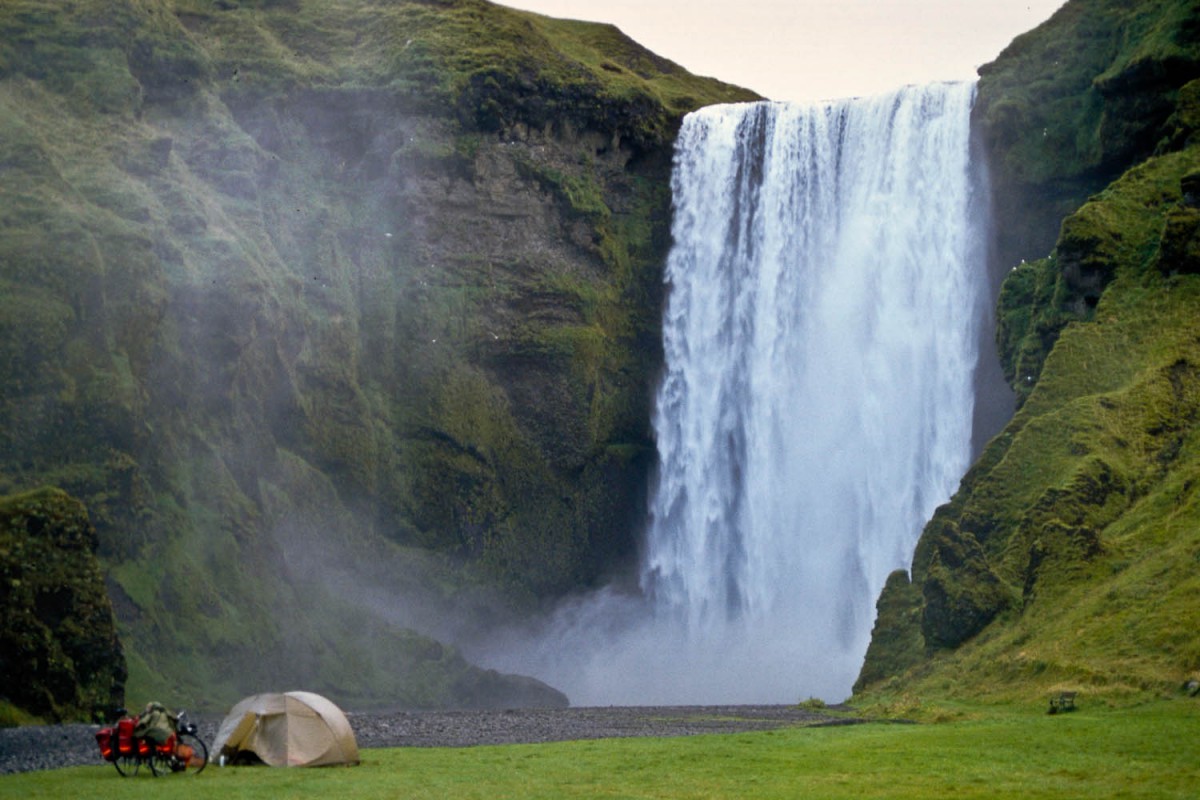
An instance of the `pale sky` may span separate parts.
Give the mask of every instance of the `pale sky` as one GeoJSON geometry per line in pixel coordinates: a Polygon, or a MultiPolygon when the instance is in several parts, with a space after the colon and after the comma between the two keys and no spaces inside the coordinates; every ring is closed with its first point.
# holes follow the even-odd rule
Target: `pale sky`
{"type": "Polygon", "coordinates": [[[972,78],[977,67],[994,59],[1014,37],[1037,26],[1061,6],[1065,0],[603,0],[503,0],[503,4],[556,17],[611,22],[644,46],[697,74],[713,77],[753,90],[771,99],[807,101],[882,93],[906,84],[972,78]]]}

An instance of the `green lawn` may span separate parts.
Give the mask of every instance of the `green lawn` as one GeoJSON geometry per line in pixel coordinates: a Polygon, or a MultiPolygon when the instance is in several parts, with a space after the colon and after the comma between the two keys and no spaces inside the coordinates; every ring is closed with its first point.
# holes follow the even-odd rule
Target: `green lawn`
{"type": "Polygon", "coordinates": [[[456,749],[408,748],[364,751],[361,767],[316,769],[211,768],[199,776],[123,779],[108,765],[0,777],[0,797],[27,798],[277,798],[697,798],[720,797],[757,798],[1196,798],[1200,793],[1200,700],[1177,700],[1124,709],[1089,707],[1085,697],[1078,712],[1058,715],[977,709],[969,712],[979,718],[932,724],[878,724],[669,739],[634,739],[456,749]]]}

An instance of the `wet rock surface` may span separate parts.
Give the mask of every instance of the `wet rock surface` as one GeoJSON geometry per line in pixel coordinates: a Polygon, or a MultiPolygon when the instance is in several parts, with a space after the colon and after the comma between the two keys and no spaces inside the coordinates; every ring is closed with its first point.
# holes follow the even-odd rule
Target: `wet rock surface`
{"type": "MultiPolygon", "coordinates": [[[[351,712],[347,713],[360,748],[407,747],[456,747],[631,737],[665,737],[769,730],[793,726],[819,726],[857,723],[859,719],[833,716],[798,706],[712,706],[658,707],[561,708],[548,710],[351,712]]],[[[70,766],[103,764],[94,738],[99,725],[71,724],[0,729],[0,774],[50,769],[70,766]]],[[[194,717],[201,737],[211,745],[221,719],[194,717]]]]}

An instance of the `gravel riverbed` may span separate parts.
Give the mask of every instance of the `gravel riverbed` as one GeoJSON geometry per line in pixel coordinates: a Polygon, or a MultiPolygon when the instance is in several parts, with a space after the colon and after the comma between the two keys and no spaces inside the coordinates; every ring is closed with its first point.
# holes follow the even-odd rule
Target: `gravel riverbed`
{"type": "MultiPolygon", "coordinates": [[[[783,727],[849,724],[859,721],[794,706],[757,706],[615,707],[478,711],[427,711],[351,712],[347,714],[360,748],[404,747],[454,747],[646,736],[659,737],[769,730],[783,727]]],[[[94,735],[100,725],[70,724],[0,729],[0,774],[59,768],[69,766],[102,764],[94,735]]],[[[221,718],[191,714],[189,718],[198,723],[200,736],[211,745],[221,718]]]]}

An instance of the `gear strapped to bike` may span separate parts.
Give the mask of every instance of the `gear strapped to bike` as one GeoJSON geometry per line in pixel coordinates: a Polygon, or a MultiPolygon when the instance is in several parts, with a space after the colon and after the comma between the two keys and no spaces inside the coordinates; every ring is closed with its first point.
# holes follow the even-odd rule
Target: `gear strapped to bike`
{"type": "Polygon", "coordinates": [[[208,747],[197,734],[197,725],[186,720],[186,710],[172,715],[161,703],[150,702],[139,716],[133,717],[122,715],[115,725],[96,732],[96,737],[103,759],[112,763],[120,774],[127,777],[136,775],[143,764],[149,767],[154,776],[176,773],[198,774],[208,763],[208,747]]]}

